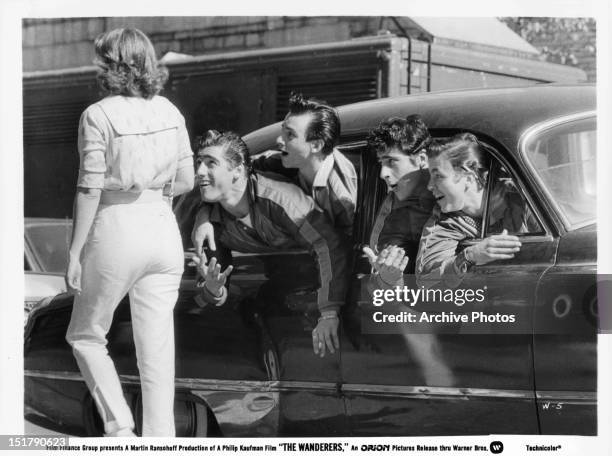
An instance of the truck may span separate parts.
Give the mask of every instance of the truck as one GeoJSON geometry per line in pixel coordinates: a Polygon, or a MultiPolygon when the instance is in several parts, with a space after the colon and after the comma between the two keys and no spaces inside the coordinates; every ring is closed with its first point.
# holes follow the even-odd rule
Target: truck
{"type": "MultiPolygon", "coordinates": [[[[573,83],[586,81],[586,74],[580,69],[544,62],[502,49],[450,45],[420,40],[411,37],[387,34],[338,42],[192,56],[167,54],[163,60],[169,69],[170,77],[162,94],[171,100],[182,112],[192,139],[209,129],[230,130],[243,134],[282,119],[286,113],[286,103],[291,92],[301,92],[306,96],[322,99],[334,106],[374,99],[435,91],[483,87],[524,86],[547,82],[573,83]]],[[[78,170],[77,129],[80,115],[87,106],[104,97],[97,86],[95,66],[23,73],[24,215],[30,217],[70,217],[78,170]]]]}

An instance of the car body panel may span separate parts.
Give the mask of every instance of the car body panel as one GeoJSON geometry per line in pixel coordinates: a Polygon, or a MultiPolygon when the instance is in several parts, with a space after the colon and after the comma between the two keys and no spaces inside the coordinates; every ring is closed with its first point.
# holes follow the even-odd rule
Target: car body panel
{"type": "Polygon", "coordinates": [[[66,287],[63,274],[55,274],[40,272],[25,272],[25,302],[37,302],[46,297],[53,296],[66,291],[66,287]]]}

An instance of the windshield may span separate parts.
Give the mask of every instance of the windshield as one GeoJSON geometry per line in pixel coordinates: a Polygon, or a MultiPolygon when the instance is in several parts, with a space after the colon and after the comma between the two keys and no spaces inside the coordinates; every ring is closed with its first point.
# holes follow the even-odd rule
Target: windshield
{"type": "Polygon", "coordinates": [[[25,235],[34,255],[38,261],[43,272],[64,273],[67,266],[68,252],[71,233],[71,222],[70,220],[53,223],[25,224],[25,235]]]}
{"type": "Polygon", "coordinates": [[[577,120],[568,121],[536,133],[528,139],[525,145],[525,155],[541,179],[548,192],[566,219],[570,226],[578,226],[596,220],[596,122],[595,118],[577,120]]]}

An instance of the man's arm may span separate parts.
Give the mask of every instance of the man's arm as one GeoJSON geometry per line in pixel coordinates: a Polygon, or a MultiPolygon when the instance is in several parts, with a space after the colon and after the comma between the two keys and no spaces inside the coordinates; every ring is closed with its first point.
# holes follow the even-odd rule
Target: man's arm
{"type": "Polygon", "coordinates": [[[415,270],[417,285],[427,288],[456,288],[462,281],[467,271],[459,267],[456,251],[459,242],[458,233],[437,223],[437,218],[432,216],[423,229],[418,251],[415,270]]]}
{"type": "Polygon", "coordinates": [[[362,250],[369,262],[372,268],[372,273],[369,280],[366,285],[370,294],[372,294],[374,289],[394,289],[396,286],[404,286],[403,273],[409,261],[409,257],[405,255],[404,249],[395,245],[391,245],[383,249],[377,256],[371,248],[365,246],[362,250]]]}
{"type": "Polygon", "coordinates": [[[206,262],[206,257],[204,253],[204,243],[207,242],[210,249],[212,250],[216,250],[214,227],[210,221],[211,204],[201,203],[195,218],[195,221],[191,236],[192,237],[192,241],[196,254],[203,257],[206,262]]]}
{"type": "Polygon", "coordinates": [[[280,152],[273,151],[266,152],[256,159],[252,161],[252,165],[253,169],[259,172],[269,172],[278,174],[292,179],[296,176],[298,172],[297,168],[286,168],[282,163],[280,152]]]}
{"type": "Polygon", "coordinates": [[[344,302],[348,273],[346,269],[349,246],[347,237],[338,232],[330,223],[325,214],[316,208],[314,201],[295,186],[286,186],[285,195],[291,190],[290,197],[280,205],[276,205],[273,213],[276,223],[292,236],[295,241],[316,255],[321,287],[318,291],[318,307],[320,312],[329,311],[338,312],[344,302]]]}
{"type": "Polygon", "coordinates": [[[294,186],[287,185],[282,193],[284,200],[274,205],[271,211],[275,222],[287,232],[301,245],[308,249],[316,255],[320,281],[320,287],[317,293],[317,302],[320,313],[319,321],[313,333],[313,349],[315,353],[324,356],[327,348],[332,353],[340,347],[337,332],[339,320],[338,315],[340,306],[344,304],[347,280],[349,276],[347,269],[349,248],[348,239],[331,226],[326,216],[316,208],[314,201],[294,186]]]}
{"type": "Polygon", "coordinates": [[[233,269],[232,252],[220,243],[219,249],[211,253],[210,260],[207,261],[206,255],[195,256],[193,260],[196,264],[203,281],[197,285],[201,288],[201,297],[206,303],[220,306],[224,304],[228,297],[228,292],[230,276],[233,269]]]}

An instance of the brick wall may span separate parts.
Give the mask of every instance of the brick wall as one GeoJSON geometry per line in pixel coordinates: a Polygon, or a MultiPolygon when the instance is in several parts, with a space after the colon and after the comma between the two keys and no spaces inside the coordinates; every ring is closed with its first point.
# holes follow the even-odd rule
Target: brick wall
{"type": "Polygon", "coordinates": [[[596,82],[596,21],[592,18],[541,18],[519,17],[517,18],[499,18],[509,27],[540,51],[542,59],[555,63],[559,63],[579,67],[587,73],[588,81],[596,82]]]}

